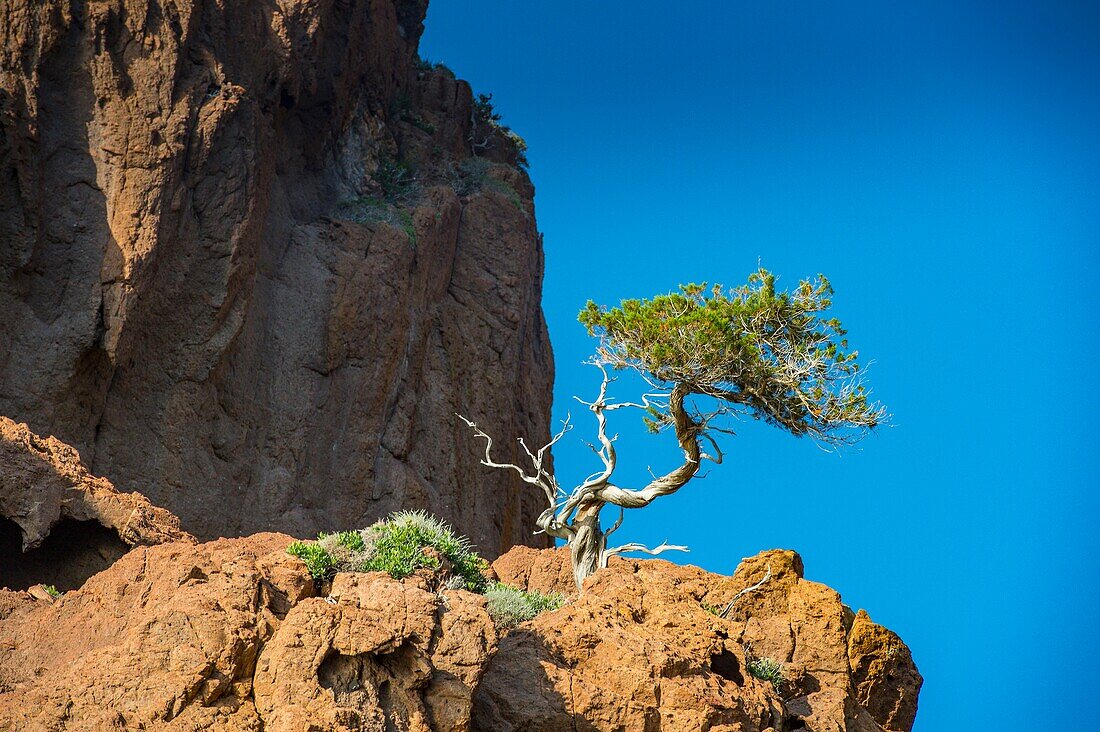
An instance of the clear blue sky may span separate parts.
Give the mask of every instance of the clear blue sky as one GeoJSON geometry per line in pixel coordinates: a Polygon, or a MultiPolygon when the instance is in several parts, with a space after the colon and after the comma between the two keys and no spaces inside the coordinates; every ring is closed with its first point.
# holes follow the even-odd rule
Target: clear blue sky
{"type": "MultiPolygon", "coordinates": [[[[1069,718],[1087,726],[1097,673],[1098,431],[1099,400],[1094,380],[1100,334],[1100,4],[1093,2],[675,2],[527,2],[432,0],[422,55],[446,62],[479,91],[491,91],[505,121],[526,137],[546,251],[545,307],[557,363],[555,414],[574,411],[577,441],[591,428],[570,396],[594,394],[597,373],[581,364],[593,347],[574,317],[588,297],[604,303],[665,292],[684,281],[740,282],[761,261],[788,286],[820,270],[833,279],[836,309],[863,355],[875,361],[870,380],[894,414],[894,426],[839,457],[762,425],[740,424],[724,465],[646,510],[629,512],[620,539],[690,544],[692,553],[677,559],[729,574],[741,558],[775,546],[800,551],[810,579],[827,583],[906,639],[926,680],[915,730],[1046,730],[1069,718]]],[[[621,481],[639,483],[677,460],[666,439],[644,437],[636,417],[620,413],[621,481]]],[[[555,454],[563,484],[592,471],[592,456],[576,442],[555,454]]]]}

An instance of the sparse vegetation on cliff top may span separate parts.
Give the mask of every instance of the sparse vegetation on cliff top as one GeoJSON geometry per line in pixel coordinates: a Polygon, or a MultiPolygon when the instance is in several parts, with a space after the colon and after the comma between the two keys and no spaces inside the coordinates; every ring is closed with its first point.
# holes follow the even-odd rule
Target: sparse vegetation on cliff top
{"type": "Polygon", "coordinates": [[[382,571],[397,579],[403,579],[421,569],[439,570],[445,575],[459,579],[463,588],[481,592],[487,584],[482,572],[489,566],[473,549],[466,538],[458,535],[444,522],[422,511],[401,511],[360,531],[345,531],[329,534],[321,533],[316,542],[296,541],[288,547],[287,552],[305,561],[312,576],[317,580],[330,579],[333,574],[343,571],[361,572],[382,571]]]}

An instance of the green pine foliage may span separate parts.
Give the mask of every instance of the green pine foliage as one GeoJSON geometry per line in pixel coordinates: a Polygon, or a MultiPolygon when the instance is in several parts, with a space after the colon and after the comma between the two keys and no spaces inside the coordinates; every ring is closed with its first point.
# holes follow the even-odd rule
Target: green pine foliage
{"type": "MultiPolygon", "coordinates": [[[[750,275],[746,284],[726,291],[721,285],[683,284],[678,291],[648,299],[629,299],[610,309],[590,301],[578,317],[592,335],[599,338],[598,359],[614,367],[635,369],[660,384],[682,387],[684,393],[711,396],[732,408],[781,427],[798,436],[809,435],[825,442],[849,442],[883,422],[886,409],[873,401],[861,382],[864,369],[857,360],[859,352],[851,350],[840,320],[826,315],[832,304],[833,289],[824,275],[802,281],[790,292],[777,292],[775,276],[764,268],[750,275]]],[[[668,425],[667,415],[653,409],[647,420],[654,431],[668,425]]]]}
{"type": "Polygon", "coordinates": [[[535,591],[526,591],[500,583],[492,583],[484,592],[487,602],[487,610],[498,628],[503,630],[508,629],[533,618],[543,612],[555,610],[561,607],[565,600],[563,596],[557,593],[546,594],[535,591]]]}

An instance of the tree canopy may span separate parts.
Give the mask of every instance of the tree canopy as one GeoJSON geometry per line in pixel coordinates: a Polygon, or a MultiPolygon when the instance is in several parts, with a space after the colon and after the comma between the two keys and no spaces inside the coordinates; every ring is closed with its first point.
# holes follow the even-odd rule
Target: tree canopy
{"type": "MultiPolygon", "coordinates": [[[[680,286],[679,291],[646,299],[629,299],[610,309],[590,300],[578,318],[599,341],[596,359],[618,369],[628,368],[638,371],[660,389],[679,384],[685,393],[711,396],[734,409],[781,427],[798,436],[807,435],[826,443],[852,442],[885,420],[885,408],[873,401],[862,382],[865,369],[857,360],[858,352],[850,349],[840,319],[825,316],[832,303],[833,288],[823,275],[803,280],[790,292],[776,292],[775,276],[763,268],[750,275],[746,284],[727,290],[720,285],[690,284],[680,286]]],[[[650,425],[656,429],[669,424],[668,411],[652,410],[650,425]]]]}

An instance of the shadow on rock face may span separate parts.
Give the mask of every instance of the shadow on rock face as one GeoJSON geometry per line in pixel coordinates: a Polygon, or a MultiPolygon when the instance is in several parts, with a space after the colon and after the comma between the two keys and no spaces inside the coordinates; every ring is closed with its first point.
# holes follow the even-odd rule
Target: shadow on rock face
{"type": "Polygon", "coordinates": [[[62,592],[79,588],[91,576],[109,567],[130,549],[114,530],[94,521],[63,520],[54,525],[48,537],[39,547],[23,553],[21,531],[16,523],[0,516],[0,586],[15,590],[25,590],[36,584],[52,585],[62,592]]]}
{"type": "Polygon", "coordinates": [[[546,668],[567,668],[570,664],[547,645],[538,632],[527,628],[520,628],[510,632],[501,642],[499,654],[506,662],[495,667],[491,660],[486,679],[475,692],[471,726],[472,732],[498,732],[520,728],[532,732],[554,732],[561,729],[564,720],[571,720],[572,729],[582,732],[594,732],[598,729],[582,715],[575,714],[569,702],[557,690],[555,681],[546,668]],[[513,657],[531,659],[525,663],[506,663],[513,657]],[[546,659],[549,663],[545,666],[533,659],[546,659]],[[500,684],[502,678],[508,678],[508,684],[500,684]],[[506,664],[507,668],[504,674],[499,673],[506,664]]]}

